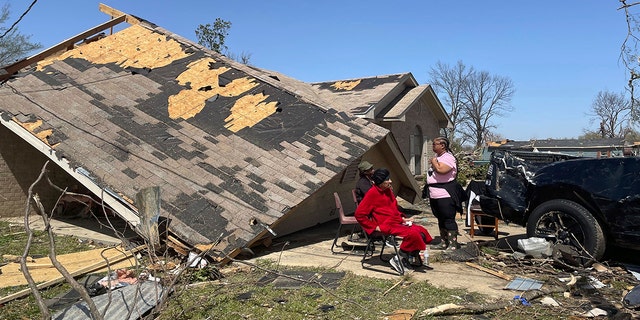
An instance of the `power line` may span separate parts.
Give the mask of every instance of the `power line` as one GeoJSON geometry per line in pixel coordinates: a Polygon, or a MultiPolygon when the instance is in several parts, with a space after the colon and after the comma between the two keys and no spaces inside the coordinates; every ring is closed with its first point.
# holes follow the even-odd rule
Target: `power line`
{"type": "Polygon", "coordinates": [[[10,28],[5,31],[4,34],[0,35],[0,39],[4,38],[8,33],[12,31],[12,30],[22,19],[31,9],[35,4],[38,0],[34,0],[24,13],[20,16],[18,20],[12,24],[10,28]]]}

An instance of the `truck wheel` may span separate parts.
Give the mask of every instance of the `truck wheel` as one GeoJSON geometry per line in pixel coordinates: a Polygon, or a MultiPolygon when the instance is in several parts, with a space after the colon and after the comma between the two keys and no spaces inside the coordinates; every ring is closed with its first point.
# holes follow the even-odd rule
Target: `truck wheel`
{"type": "Polygon", "coordinates": [[[590,212],[580,205],[572,201],[561,199],[555,199],[543,203],[534,209],[528,220],[527,227],[527,236],[545,238],[554,242],[554,243],[572,247],[576,254],[570,264],[589,265],[603,257],[606,247],[605,239],[601,226],[590,212]]]}

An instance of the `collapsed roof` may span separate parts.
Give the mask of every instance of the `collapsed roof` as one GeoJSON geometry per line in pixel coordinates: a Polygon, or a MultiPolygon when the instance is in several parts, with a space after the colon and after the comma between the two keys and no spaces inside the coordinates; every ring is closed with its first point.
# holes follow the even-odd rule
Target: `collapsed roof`
{"type": "Polygon", "coordinates": [[[265,235],[276,224],[286,218],[304,219],[303,212],[295,209],[330,180],[358,161],[363,154],[377,144],[388,140],[388,130],[369,122],[337,111],[313,94],[288,86],[259,70],[238,63],[144,20],[101,5],[101,10],[113,14],[115,18],[24,61],[4,68],[3,83],[0,87],[2,124],[54,161],[133,225],[139,225],[138,209],[132,199],[142,189],[158,185],[161,190],[161,215],[168,219],[170,230],[191,244],[214,244],[213,257],[233,256],[265,235]],[[123,21],[131,25],[111,35],[95,37],[85,43],[76,43],[123,21]]]}

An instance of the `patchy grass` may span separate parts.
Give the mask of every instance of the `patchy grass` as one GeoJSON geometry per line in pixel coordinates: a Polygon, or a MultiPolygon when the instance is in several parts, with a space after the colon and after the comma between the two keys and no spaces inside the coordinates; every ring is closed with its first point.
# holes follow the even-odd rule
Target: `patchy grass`
{"type": "MultiPolygon", "coordinates": [[[[12,255],[21,256],[24,252],[28,237],[23,225],[15,225],[4,221],[0,221],[0,263],[8,262],[1,258],[4,255],[12,255]]],[[[55,236],[56,254],[66,254],[96,248],[85,242],[80,241],[77,238],[68,236],[55,236]]],[[[43,231],[33,231],[34,235],[29,253],[29,256],[34,257],[48,256],[49,252],[49,240],[47,234],[43,231]]]]}
{"type": "MultiPolygon", "coordinates": [[[[25,246],[27,242],[27,235],[24,229],[23,225],[16,226],[4,221],[0,221],[0,264],[8,263],[7,259],[1,258],[5,255],[21,256],[24,252],[25,246]]],[[[29,297],[12,301],[0,306],[0,319],[34,319],[41,318],[39,309],[32,295],[27,296],[29,297]]],[[[96,247],[74,237],[66,236],[55,236],[56,254],[65,254],[93,249],[96,247]]],[[[48,235],[42,231],[34,231],[34,235],[29,253],[29,256],[33,257],[48,256],[49,252],[49,242],[48,235]]],[[[48,289],[41,290],[44,299],[52,298],[69,290],[70,286],[64,284],[62,285],[54,286],[48,289]]],[[[4,288],[0,288],[0,297],[4,297],[29,288],[25,285],[4,288]]]]}
{"type": "MultiPolygon", "coordinates": [[[[388,280],[358,276],[348,272],[341,280],[337,289],[327,289],[306,284],[297,289],[276,289],[272,283],[258,284],[259,280],[268,273],[254,268],[251,272],[238,273],[200,287],[180,290],[176,292],[158,318],[166,320],[175,319],[349,319],[379,319],[399,309],[424,309],[453,301],[483,301],[480,296],[467,294],[464,290],[438,289],[423,281],[414,283],[411,276],[405,276],[405,283],[395,286],[400,279],[388,280]]],[[[296,271],[304,270],[318,272],[337,272],[333,270],[295,268],[296,271]]]]}
{"type": "MultiPolygon", "coordinates": [[[[306,284],[297,289],[278,289],[272,283],[262,284],[258,281],[266,275],[265,266],[273,266],[273,261],[259,261],[259,268],[254,268],[247,272],[236,273],[222,279],[191,288],[183,287],[176,291],[157,319],[163,320],[182,319],[383,319],[399,310],[416,309],[413,319],[426,319],[437,318],[421,315],[424,310],[445,304],[488,306],[494,303],[481,294],[470,294],[464,290],[439,288],[430,285],[425,281],[416,281],[409,275],[391,280],[358,276],[348,272],[340,281],[337,289],[329,289],[306,284]]],[[[482,319],[556,319],[566,317],[566,309],[555,309],[538,303],[531,306],[525,306],[514,304],[496,311],[482,313],[482,319]]],[[[290,270],[305,270],[320,273],[337,271],[329,269],[298,268],[293,269],[285,268],[279,272],[290,270]]],[[[463,319],[479,319],[477,314],[460,314],[448,318],[463,319]]]]}

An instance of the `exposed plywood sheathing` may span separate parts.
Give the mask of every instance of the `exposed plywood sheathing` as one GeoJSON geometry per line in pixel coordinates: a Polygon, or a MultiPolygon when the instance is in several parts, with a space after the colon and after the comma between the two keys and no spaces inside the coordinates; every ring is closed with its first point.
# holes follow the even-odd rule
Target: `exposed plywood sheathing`
{"type": "Polygon", "coordinates": [[[259,94],[255,95],[249,95],[239,98],[231,109],[232,113],[230,116],[225,119],[226,124],[225,127],[234,132],[236,132],[245,127],[251,127],[262,120],[275,113],[276,111],[277,102],[267,102],[269,103],[262,102],[268,97],[263,94],[259,94]]]}
{"type": "Polygon", "coordinates": [[[331,85],[331,86],[337,90],[347,90],[345,91],[353,90],[359,83],[360,85],[361,80],[356,80],[354,81],[338,81],[331,85]]]}
{"type": "Polygon", "coordinates": [[[54,132],[50,129],[42,130],[36,130],[43,124],[42,120],[38,120],[34,122],[21,122],[14,118],[13,120],[21,126],[30,132],[40,140],[52,148],[54,148],[60,143],[51,144],[48,139],[52,134],[54,132]]]}
{"type": "Polygon", "coordinates": [[[186,119],[193,117],[201,111],[205,106],[206,100],[218,95],[229,97],[237,96],[259,85],[255,80],[246,77],[234,80],[222,88],[219,84],[219,76],[231,69],[227,67],[222,67],[214,69],[210,67],[215,61],[214,59],[207,57],[194,62],[188,65],[188,69],[177,77],[179,83],[185,85],[190,84],[190,89],[185,89],[176,95],[169,97],[169,116],[173,119],[181,118],[186,119]]]}
{"type": "Polygon", "coordinates": [[[66,52],[59,56],[38,62],[37,70],[41,70],[45,66],[50,64],[56,60],[63,60],[67,58],[81,58],[97,64],[116,63],[122,67],[155,68],[168,65],[177,60],[188,56],[179,43],[175,40],[138,25],[134,25],[121,32],[117,33],[103,39],[88,44],[66,52]]]}

